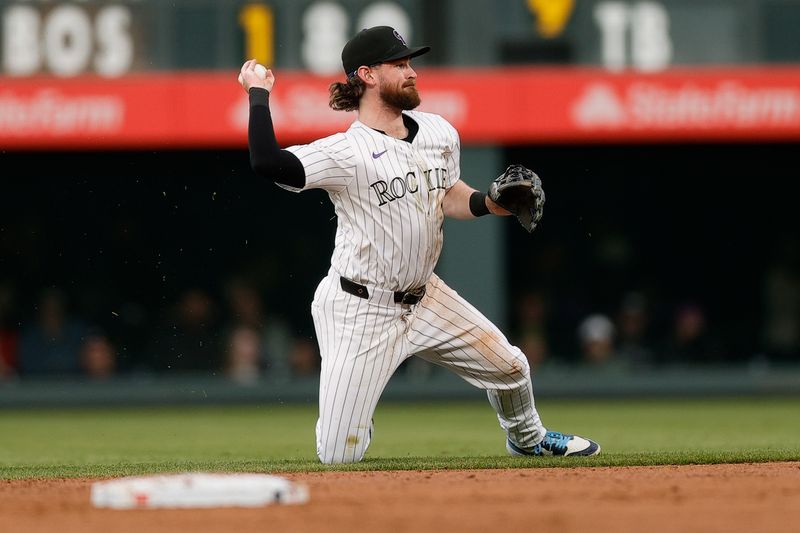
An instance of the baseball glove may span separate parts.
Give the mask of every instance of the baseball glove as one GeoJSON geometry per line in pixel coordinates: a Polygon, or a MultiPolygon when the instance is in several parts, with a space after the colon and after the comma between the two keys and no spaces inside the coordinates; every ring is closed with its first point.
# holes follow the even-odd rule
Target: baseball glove
{"type": "Polygon", "coordinates": [[[493,201],[516,216],[520,223],[528,232],[532,232],[542,217],[545,200],[545,194],[542,187],[542,183],[537,174],[521,165],[513,164],[507,168],[505,172],[496,178],[490,186],[488,194],[493,201]]]}

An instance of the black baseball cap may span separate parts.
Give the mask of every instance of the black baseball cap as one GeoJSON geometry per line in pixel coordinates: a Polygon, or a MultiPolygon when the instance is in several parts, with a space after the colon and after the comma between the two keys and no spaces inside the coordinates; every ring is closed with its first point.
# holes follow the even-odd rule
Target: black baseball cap
{"type": "Polygon", "coordinates": [[[347,42],[342,51],[342,62],[344,70],[348,78],[354,76],[360,65],[370,66],[399,59],[416,57],[430,51],[430,46],[408,47],[404,39],[394,28],[387,26],[376,26],[362,30],[347,42]]]}

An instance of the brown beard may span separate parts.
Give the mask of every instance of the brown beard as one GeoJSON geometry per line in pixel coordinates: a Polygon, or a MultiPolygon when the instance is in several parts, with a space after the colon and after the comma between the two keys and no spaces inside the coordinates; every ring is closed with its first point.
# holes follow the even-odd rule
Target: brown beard
{"type": "Polygon", "coordinates": [[[381,85],[379,95],[384,104],[390,107],[401,110],[411,110],[420,105],[421,99],[415,86],[400,87],[398,88],[381,85]]]}

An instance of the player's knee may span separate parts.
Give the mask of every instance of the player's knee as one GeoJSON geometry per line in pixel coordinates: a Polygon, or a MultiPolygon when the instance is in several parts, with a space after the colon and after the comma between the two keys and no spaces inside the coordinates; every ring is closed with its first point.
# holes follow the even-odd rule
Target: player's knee
{"type": "Polygon", "coordinates": [[[347,447],[336,446],[336,443],[324,443],[317,449],[317,454],[321,462],[326,465],[347,464],[360,462],[364,458],[365,448],[347,447]]]}
{"type": "Polygon", "coordinates": [[[521,350],[515,346],[509,346],[508,349],[502,352],[493,352],[485,357],[492,364],[488,369],[491,374],[504,380],[510,379],[520,383],[528,379],[530,375],[530,366],[527,358],[521,350]]]}
{"type": "Polygon", "coordinates": [[[371,419],[348,427],[336,424],[332,428],[329,421],[321,416],[317,422],[316,430],[317,442],[317,454],[322,464],[345,464],[361,462],[371,442],[374,431],[374,424],[371,419]]]}
{"type": "MultiPolygon", "coordinates": [[[[360,462],[363,458],[370,443],[373,431],[373,426],[371,422],[368,424],[354,427],[344,434],[344,438],[334,432],[335,436],[331,436],[323,437],[328,432],[318,431],[317,454],[320,460],[324,464],[344,464],[360,462]]],[[[321,428],[325,424],[320,424],[321,428]]]]}
{"type": "Polygon", "coordinates": [[[530,374],[530,365],[525,355],[521,351],[517,351],[510,360],[509,363],[508,375],[513,378],[526,379],[530,374]]]}

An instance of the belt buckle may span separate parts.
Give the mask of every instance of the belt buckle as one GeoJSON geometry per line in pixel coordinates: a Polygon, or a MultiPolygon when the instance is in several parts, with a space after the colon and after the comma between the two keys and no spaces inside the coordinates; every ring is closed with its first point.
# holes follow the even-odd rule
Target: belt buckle
{"type": "Polygon", "coordinates": [[[408,305],[414,305],[420,301],[423,297],[425,293],[425,286],[421,287],[407,291],[404,293],[400,303],[408,305]]]}

